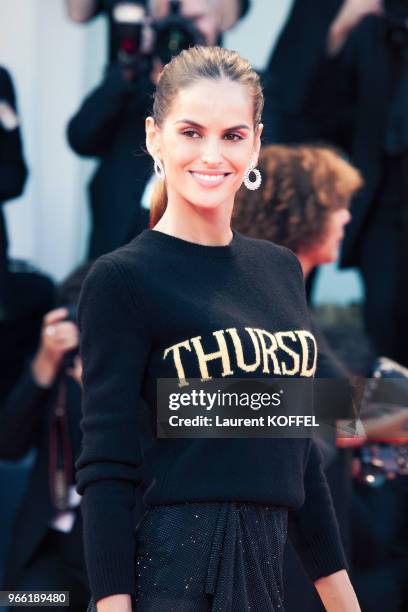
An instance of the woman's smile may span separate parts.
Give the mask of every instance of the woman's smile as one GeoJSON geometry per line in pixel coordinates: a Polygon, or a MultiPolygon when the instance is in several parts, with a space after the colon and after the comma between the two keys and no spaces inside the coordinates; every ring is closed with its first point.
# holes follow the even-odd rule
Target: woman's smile
{"type": "Polygon", "coordinates": [[[197,171],[189,170],[189,173],[197,183],[206,188],[213,188],[218,186],[224,182],[231,173],[229,172],[224,173],[220,172],[197,171]]]}

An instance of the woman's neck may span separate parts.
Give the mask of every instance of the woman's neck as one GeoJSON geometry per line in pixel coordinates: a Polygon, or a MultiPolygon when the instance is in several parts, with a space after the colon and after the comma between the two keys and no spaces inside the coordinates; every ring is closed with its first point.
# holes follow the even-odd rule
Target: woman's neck
{"type": "Polygon", "coordinates": [[[157,230],[187,241],[208,246],[225,246],[229,244],[233,237],[231,226],[231,217],[233,204],[229,205],[223,204],[216,208],[208,209],[187,203],[176,203],[170,199],[163,215],[153,229],[157,230]]]}
{"type": "Polygon", "coordinates": [[[306,280],[308,276],[316,264],[312,260],[307,254],[297,253],[297,256],[302,268],[304,279],[306,280]]]}

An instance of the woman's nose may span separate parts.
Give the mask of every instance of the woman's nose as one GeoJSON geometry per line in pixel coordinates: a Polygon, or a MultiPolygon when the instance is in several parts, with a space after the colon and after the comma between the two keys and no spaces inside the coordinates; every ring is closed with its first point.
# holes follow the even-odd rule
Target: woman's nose
{"type": "Polygon", "coordinates": [[[209,139],[208,141],[203,144],[201,155],[202,162],[209,166],[218,166],[222,160],[221,151],[218,143],[214,141],[209,139]]]}

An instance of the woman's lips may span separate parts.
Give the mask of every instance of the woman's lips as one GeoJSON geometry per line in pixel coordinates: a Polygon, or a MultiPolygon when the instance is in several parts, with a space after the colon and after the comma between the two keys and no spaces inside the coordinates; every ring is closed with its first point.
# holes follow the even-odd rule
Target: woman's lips
{"type": "Polygon", "coordinates": [[[197,182],[201,185],[207,187],[212,187],[217,186],[224,182],[230,173],[204,173],[193,171],[189,171],[190,174],[194,179],[197,182]]]}

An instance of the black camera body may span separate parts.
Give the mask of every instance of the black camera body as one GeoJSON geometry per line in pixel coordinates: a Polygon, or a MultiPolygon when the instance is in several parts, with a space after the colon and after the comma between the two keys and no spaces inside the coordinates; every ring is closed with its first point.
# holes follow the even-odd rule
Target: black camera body
{"type": "Polygon", "coordinates": [[[118,2],[113,11],[113,35],[115,48],[117,49],[117,59],[122,66],[132,68],[136,67],[140,61],[141,51],[142,34],[145,22],[146,14],[144,6],[138,2],[118,2]]]}
{"type": "MultiPolygon", "coordinates": [[[[163,64],[168,63],[174,55],[191,46],[205,43],[203,37],[191,20],[182,16],[180,0],[170,0],[170,8],[169,13],[165,18],[158,20],[150,20],[149,24],[154,35],[148,54],[151,58],[159,58],[163,64]]],[[[113,22],[115,45],[117,49],[117,58],[122,67],[137,69],[142,57],[146,57],[146,53],[141,51],[144,29],[147,24],[147,16],[143,2],[127,0],[116,4],[113,14],[113,22]]]]}
{"type": "Polygon", "coordinates": [[[152,26],[156,34],[154,50],[153,55],[161,60],[163,64],[168,63],[172,58],[183,50],[196,45],[204,44],[204,40],[202,35],[197,29],[192,21],[182,16],[180,10],[180,0],[171,0],[170,5],[170,12],[168,16],[162,20],[153,22],[152,26]]]}

